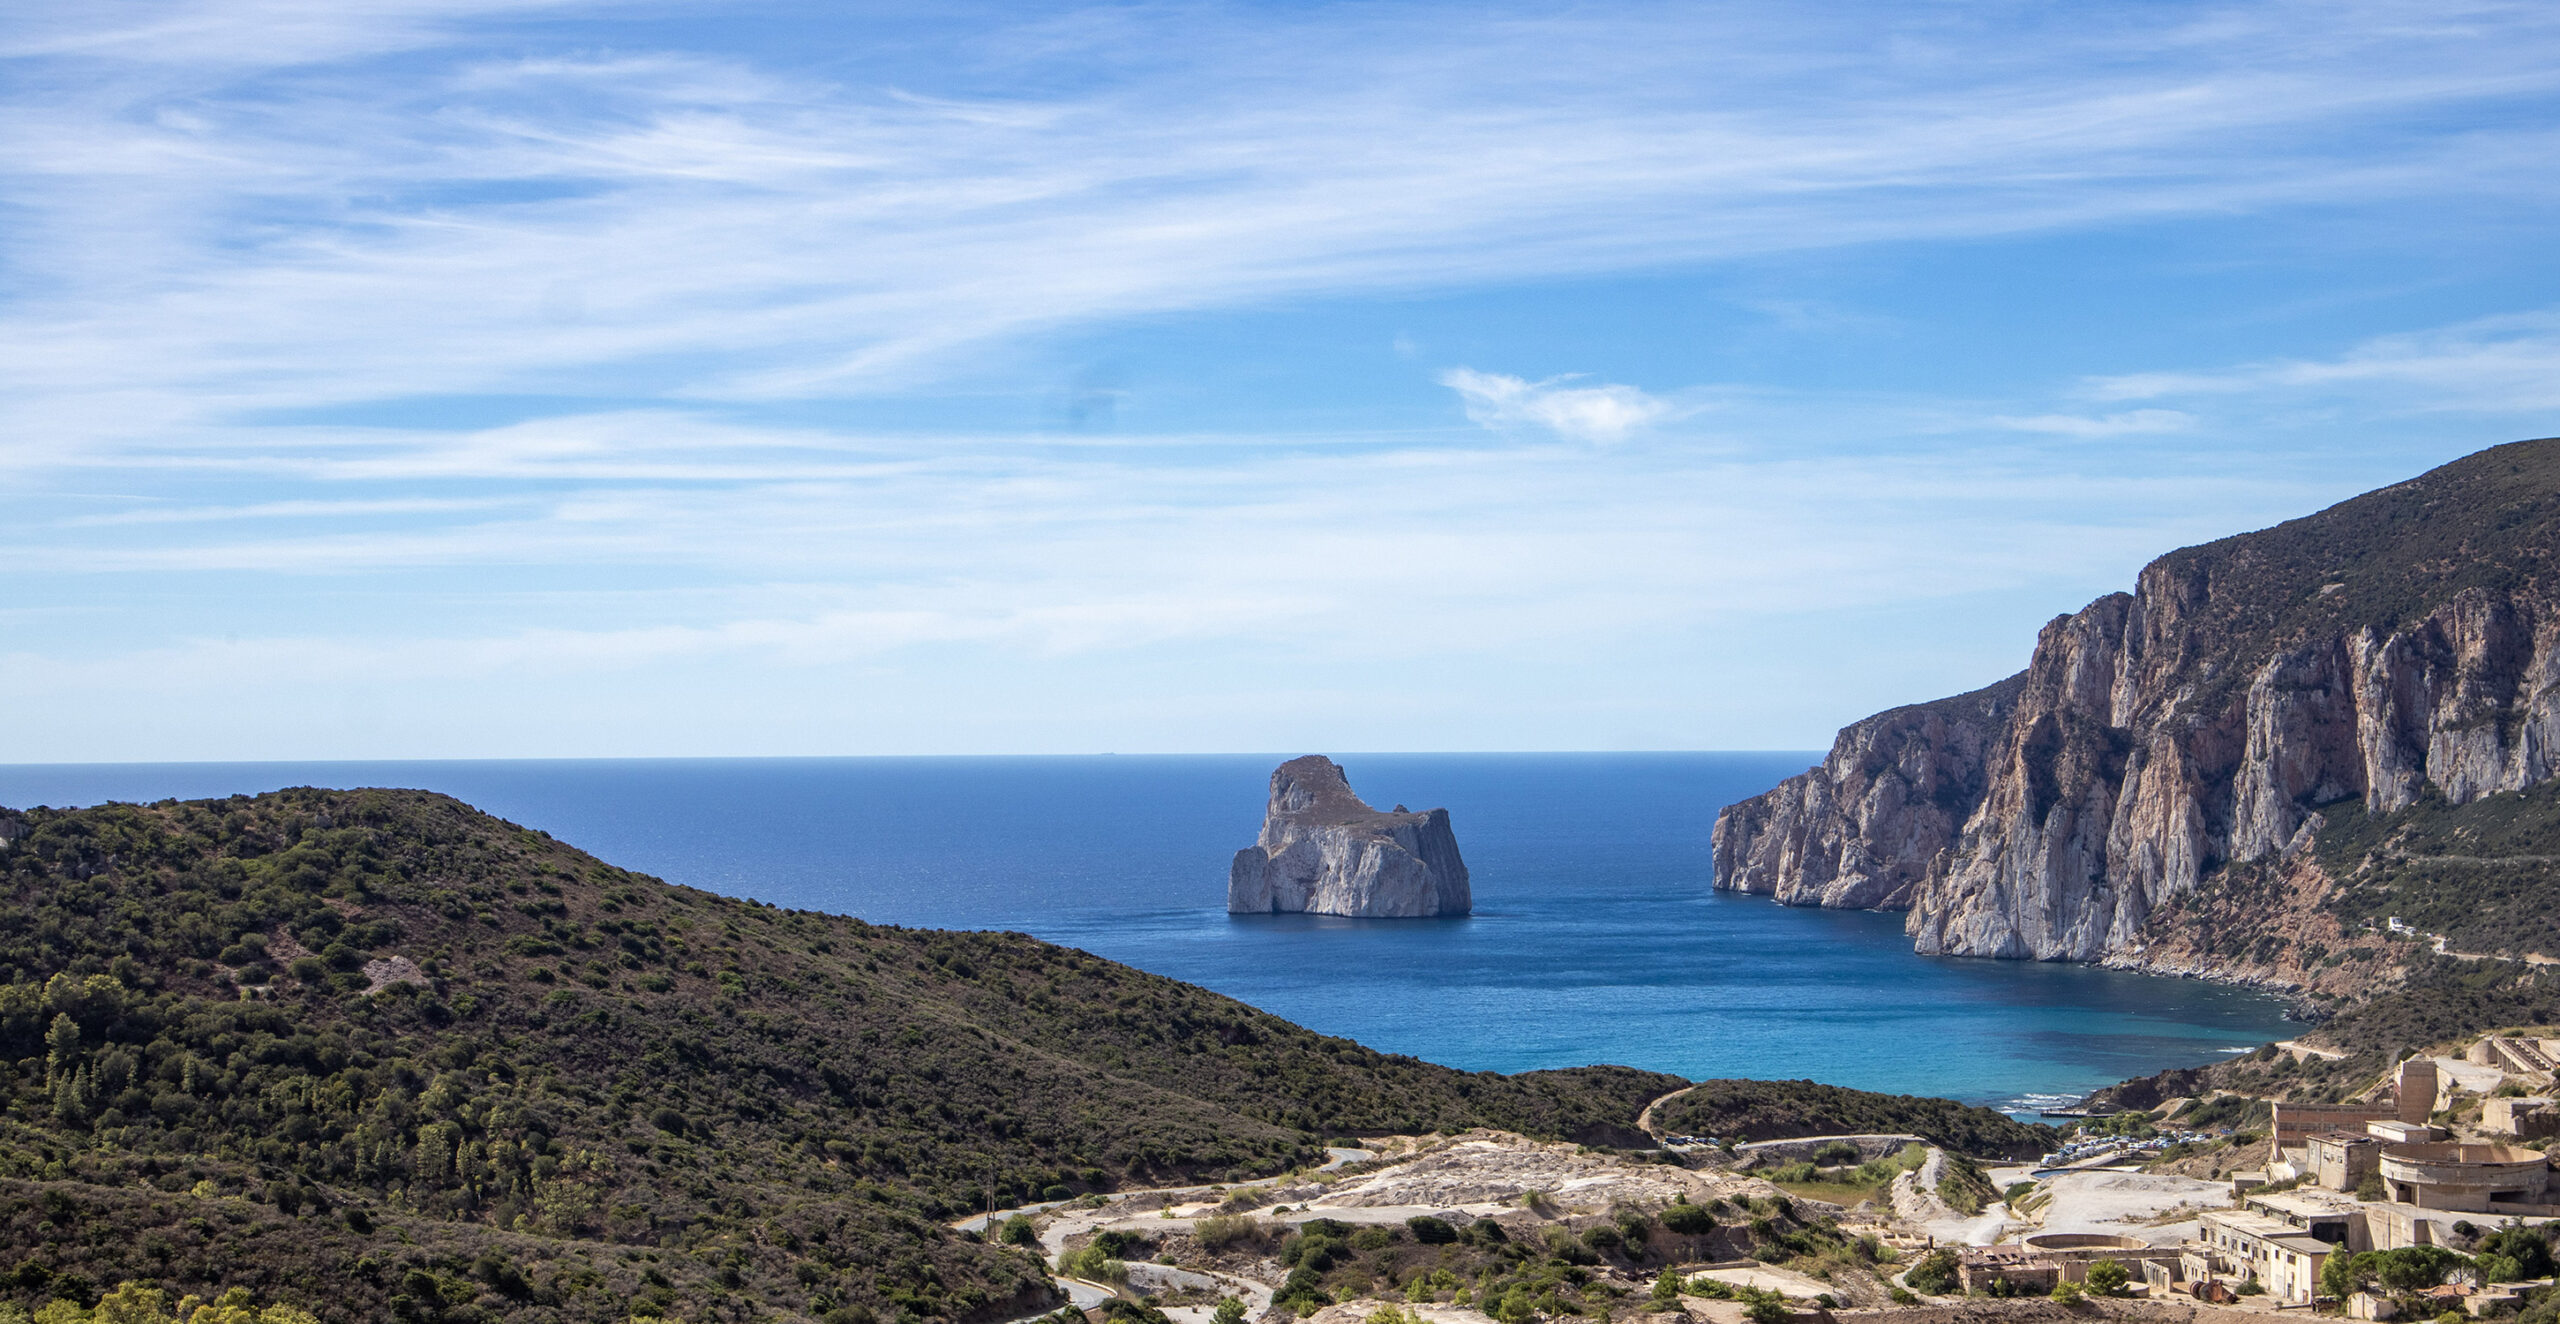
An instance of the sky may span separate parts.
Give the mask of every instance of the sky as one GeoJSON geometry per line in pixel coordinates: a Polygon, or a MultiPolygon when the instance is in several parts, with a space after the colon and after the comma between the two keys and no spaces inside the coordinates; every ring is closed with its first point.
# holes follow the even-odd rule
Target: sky
{"type": "Polygon", "coordinates": [[[0,762],[461,757],[1814,748],[1867,712],[1984,685],[2023,666],[2037,631],[2175,547],[2281,521],[2493,444],[2560,430],[2560,6],[2468,3],[1202,4],[515,3],[510,0],[95,0],[0,11],[0,762]]]}

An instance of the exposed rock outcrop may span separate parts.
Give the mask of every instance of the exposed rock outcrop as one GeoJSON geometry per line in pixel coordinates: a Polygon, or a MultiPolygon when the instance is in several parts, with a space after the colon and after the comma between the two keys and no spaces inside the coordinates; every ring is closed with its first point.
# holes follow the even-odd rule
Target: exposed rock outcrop
{"type": "Polygon", "coordinates": [[[1472,909],[1469,878],[1444,809],[1383,812],[1372,809],[1351,790],[1342,768],[1322,756],[1307,756],[1284,763],[1272,774],[1269,804],[1257,844],[1238,851],[1231,867],[1228,906],[1230,913],[1308,913],[1377,918],[1403,918],[1464,915],[1472,909]]]}
{"type": "Polygon", "coordinates": [[[1980,691],[1879,713],[1841,731],[1824,763],[1762,795],[1723,810],[1713,829],[1714,866],[1718,887],[1774,897],[1788,904],[1844,909],[1905,908],[1935,859],[1955,842],[1985,792],[1987,763],[2026,677],[2022,674],[1980,691]]]}
{"type": "Polygon", "coordinates": [[[1727,808],[1717,823],[1717,886],[1764,893],[1801,905],[1909,907],[1908,927],[1920,952],[2083,961],[2139,950],[2151,915],[2225,862],[2261,860],[2309,843],[2320,808],[2346,801],[2382,813],[2434,794],[2454,804],[2537,784],[2560,770],[2560,441],[2501,446],[2298,521],[2174,553],[2143,569],[2133,594],[2111,594],[2043,629],[2026,673],[1988,691],[1884,714],[1845,730],[1825,764],[1757,799],[1727,808]],[[1981,696],[2006,694],[2005,713],[1981,696]]]}

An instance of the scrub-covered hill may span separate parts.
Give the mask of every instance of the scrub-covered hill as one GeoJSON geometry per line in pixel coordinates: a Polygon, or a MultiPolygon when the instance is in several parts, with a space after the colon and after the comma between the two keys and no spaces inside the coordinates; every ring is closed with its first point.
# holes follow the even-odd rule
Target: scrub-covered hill
{"type": "Polygon", "coordinates": [[[231,800],[0,814],[0,1218],[0,1300],[76,1296],[130,1277],[207,1295],[233,1285],[335,1319],[996,1319],[1057,1299],[1035,1259],[946,1230],[966,1210],[1132,1184],[1246,1177],[1309,1161],[1324,1134],[1484,1125],[1548,1136],[1624,1134],[1645,1102],[1683,1082],[1616,1067],[1508,1076],[1454,1071],[1323,1037],[1229,999],[1019,935],[902,930],[716,896],[618,870],[549,838],[424,792],[299,790],[231,800]]]}
{"type": "Polygon", "coordinates": [[[2055,1128],[2019,1122],[1995,1110],[1932,1097],[1884,1094],[1821,1084],[1810,1080],[1778,1081],[1713,1078],[1656,1107],[1653,1124],[1668,1133],[1708,1136],[1732,1142],[1840,1134],[1913,1134],[1962,1154],[1984,1157],[2031,1158],[2053,1148],[2060,1138],[2055,1128]]]}

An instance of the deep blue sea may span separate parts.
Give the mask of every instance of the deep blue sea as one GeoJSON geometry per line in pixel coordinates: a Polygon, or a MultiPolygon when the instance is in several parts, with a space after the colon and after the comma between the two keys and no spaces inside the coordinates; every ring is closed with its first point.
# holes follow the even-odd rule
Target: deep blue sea
{"type": "Polygon", "coordinates": [[[1792,1078],[2022,1107],[2289,1035],[2271,998],[2213,985],[2063,965],[1918,957],[1892,915],[1793,909],[1712,891],[1709,833],[1717,809],[1807,767],[1812,754],[1341,755],[1355,788],[1374,805],[1446,806],[1472,875],[1476,912],[1464,919],[1376,921],[1224,914],[1224,883],[1231,854],[1255,838],[1275,756],[560,761],[0,766],[0,806],[71,805],[250,793],[290,785],[423,787],[445,792],[626,867],[724,893],[911,926],[1018,930],[1213,989],[1328,1033],[1453,1066],[1509,1071],[1610,1061],[1687,1075],[1792,1078]]]}

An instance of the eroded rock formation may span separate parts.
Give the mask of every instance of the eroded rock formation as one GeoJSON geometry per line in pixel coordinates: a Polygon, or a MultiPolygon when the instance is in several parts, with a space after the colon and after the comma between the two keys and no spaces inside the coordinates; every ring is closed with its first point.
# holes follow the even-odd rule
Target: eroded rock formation
{"type": "Polygon", "coordinates": [[[1257,844],[1238,851],[1231,867],[1228,908],[1231,913],[1298,912],[1363,917],[1400,918],[1465,915],[1471,910],[1469,878],[1444,809],[1382,812],[1372,809],[1353,792],[1341,767],[1319,755],[1284,762],[1273,774],[1266,816],[1257,844]]]}
{"type": "Polygon", "coordinates": [[[2259,860],[2308,843],[2318,809],[2343,802],[2388,812],[2432,793],[2454,804],[2543,782],[2560,764],[2560,440],[2498,447],[2298,521],[2174,553],[2144,568],[2132,594],[2111,594],[2043,629],[2026,672],[1986,691],[1878,715],[1843,731],[1824,765],[1722,813],[1716,828],[1717,887],[1764,893],[1795,904],[1910,909],[1907,927],[1921,952],[2086,961],[2139,949],[2152,912],[2225,862],[2259,860]]]}
{"type": "Polygon", "coordinates": [[[1937,856],[1954,844],[1985,791],[1987,762],[2025,678],[2020,676],[1965,695],[1887,711],[1843,729],[1824,763],[1762,795],[1723,810],[1713,829],[1714,866],[1719,887],[1775,897],[1788,904],[1848,909],[1897,909],[1906,906],[1937,856]]]}

